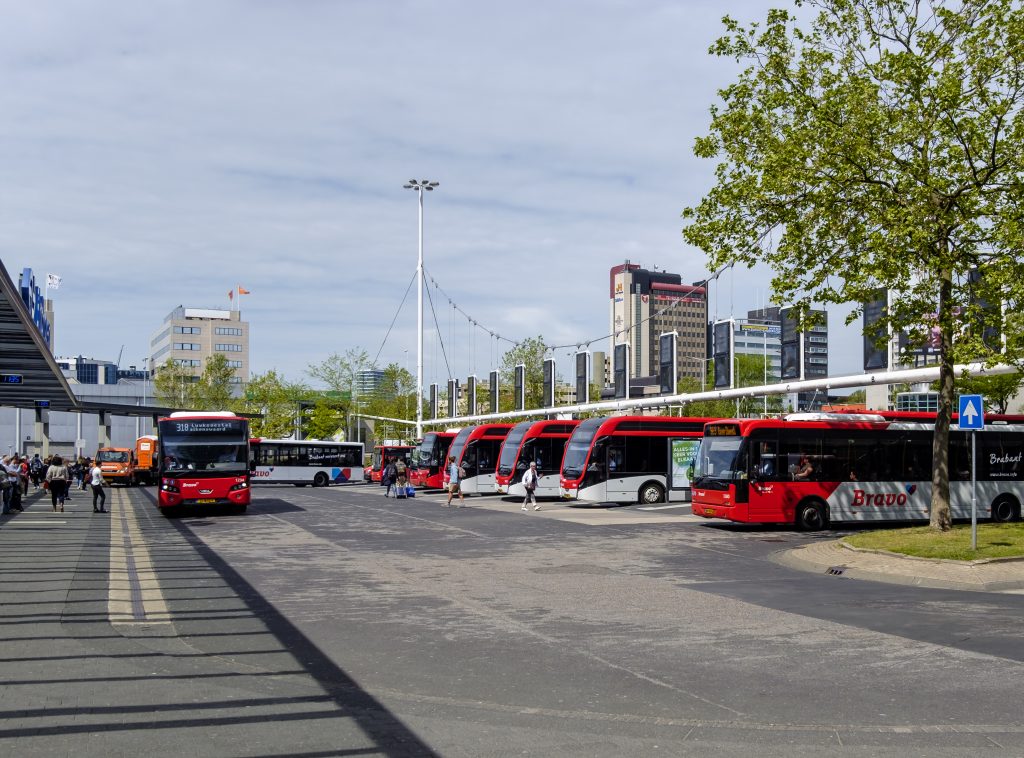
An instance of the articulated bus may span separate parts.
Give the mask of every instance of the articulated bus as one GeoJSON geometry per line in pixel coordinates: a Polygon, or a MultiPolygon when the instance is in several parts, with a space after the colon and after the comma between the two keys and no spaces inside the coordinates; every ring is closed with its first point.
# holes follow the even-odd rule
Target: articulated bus
{"type": "MultiPolygon", "coordinates": [[[[495,490],[495,475],[501,445],[512,427],[512,424],[484,424],[465,428],[458,433],[452,442],[449,451],[449,456],[454,456],[456,463],[466,469],[466,475],[460,482],[461,491],[465,494],[493,494],[495,490]]],[[[447,485],[449,478],[446,465],[443,482],[447,485]]]]}
{"type": "Polygon", "coordinates": [[[229,412],[178,412],[158,421],[158,448],[160,453],[158,505],[167,516],[180,506],[205,505],[228,506],[243,513],[250,501],[249,438],[248,420],[229,412]]]}
{"type": "MultiPolygon", "coordinates": [[[[832,522],[927,521],[931,497],[933,413],[928,423],[917,420],[889,420],[880,415],[804,414],[777,419],[716,421],[707,425],[694,467],[693,515],[750,523],[793,524],[804,530],[824,529],[832,522]]],[[[977,432],[977,465],[978,515],[997,521],[1019,520],[1024,492],[1024,416],[987,416],[985,430],[977,432]]],[[[971,517],[971,445],[968,433],[950,428],[949,469],[951,510],[955,520],[971,517]]]]}
{"type": "Polygon", "coordinates": [[[398,444],[375,445],[372,452],[371,465],[364,469],[364,481],[380,483],[383,470],[390,458],[404,458],[407,466],[411,468],[413,464],[413,454],[415,449],[412,445],[398,444]]]}
{"type": "Polygon", "coordinates": [[[690,498],[689,466],[696,454],[705,424],[713,419],[657,416],[621,416],[592,418],[580,422],[567,443],[561,466],[560,494],[563,499],[590,502],[609,502],[650,504],[668,501],[687,502],[690,498]]]}
{"type": "Polygon", "coordinates": [[[440,489],[444,487],[445,469],[445,464],[449,449],[458,432],[452,431],[445,432],[428,432],[414,452],[413,461],[414,468],[409,471],[409,481],[413,486],[431,489],[440,489]]]}
{"type": "Polygon", "coordinates": [[[354,476],[362,478],[364,447],[362,442],[342,442],[311,440],[287,440],[255,438],[251,442],[252,479],[254,484],[293,484],[297,486],[310,485],[320,487],[350,482],[354,476]]]}
{"type": "Polygon", "coordinates": [[[499,494],[524,497],[526,493],[522,479],[531,462],[536,463],[539,480],[535,493],[536,497],[549,496],[559,497],[559,478],[562,458],[567,441],[580,422],[576,420],[546,420],[542,421],[526,421],[515,425],[509,432],[501,448],[496,476],[496,489],[499,494]]]}

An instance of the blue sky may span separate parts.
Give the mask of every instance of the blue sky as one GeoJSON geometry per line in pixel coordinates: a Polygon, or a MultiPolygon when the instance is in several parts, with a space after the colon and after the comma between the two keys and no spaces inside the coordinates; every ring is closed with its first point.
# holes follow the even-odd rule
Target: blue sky
{"type": "MultiPolygon", "coordinates": [[[[549,2],[240,2],[92,2],[0,2],[0,69],[4,118],[0,125],[0,258],[15,277],[22,267],[61,274],[65,285],[56,294],[56,351],[115,359],[124,344],[123,364],[140,363],[162,318],[177,305],[227,306],[227,291],[239,284],[253,292],[242,299],[243,315],[252,325],[252,367],[257,373],[273,368],[301,380],[308,364],[356,346],[376,355],[416,266],[416,197],[401,186],[410,177],[438,180],[442,186],[426,198],[425,266],[459,305],[489,330],[514,338],[541,335],[554,344],[582,342],[608,333],[607,269],[627,259],[699,280],[707,276],[705,256],[682,243],[680,211],[697,202],[713,181],[713,164],[692,157],[693,139],[705,131],[716,90],[735,76],[734,64],[708,56],[706,49],[721,31],[719,2],[549,2]]],[[[454,333],[454,373],[485,375],[496,355],[489,338],[435,299],[446,341],[454,333]]],[[[765,300],[766,271],[724,275],[711,310],[742,315],[765,300]]],[[[415,367],[415,298],[412,292],[379,359],[415,367]]],[[[833,313],[832,374],[855,372],[860,362],[859,342],[833,313]]],[[[737,2],[727,12],[740,19],[764,18],[767,2],[737,2]]],[[[448,377],[428,334],[426,381],[448,377]]],[[[568,350],[557,355],[566,374],[568,350]]]]}

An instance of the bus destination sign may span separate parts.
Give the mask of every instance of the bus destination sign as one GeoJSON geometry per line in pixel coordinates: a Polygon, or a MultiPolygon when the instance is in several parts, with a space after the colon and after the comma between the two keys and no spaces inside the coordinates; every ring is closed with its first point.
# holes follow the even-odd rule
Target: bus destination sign
{"type": "Polygon", "coordinates": [[[739,436],[739,429],[738,425],[732,424],[717,424],[713,425],[708,425],[705,430],[705,435],[709,437],[730,437],[739,436]]]}

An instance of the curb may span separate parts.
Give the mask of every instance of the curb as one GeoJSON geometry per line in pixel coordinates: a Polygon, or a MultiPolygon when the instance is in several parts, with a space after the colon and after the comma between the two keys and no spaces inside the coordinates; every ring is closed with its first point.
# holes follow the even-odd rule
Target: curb
{"type": "Polygon", "coordinates": [[[920,561],[970,567],[991,564],[1024,562],[1024,556],[1014,556],[976,559],[970,561],[912,556],[891,551],[858,547],[847,544],[843,538],[836,542],[842,548],[862,554],[875,554],[910,561],[920,561]]]}
{"type": "MultiPolygon", "coordinates": [[[[934,577],[920,576],[910,571],[906,573],[887,571],[881,566],[876,570],[869,568],[836,565],[827,560],[815,560],[800,554],[806,546],[773,552],[769,557],[772,561],[792,569],[812,573],[825,574],[834,569],[841,569],[840,573],[832,574],[836,577],[934,589],[981,592],[1012,592],[1024,590],[1024,581],[1015,580],[980,582],[963,582],[950,579],[941,579],[934,577]]],[[[895,556],[901,558],[908,557],[879,551],[854,551],[866,555],[874,554],[886,557],[895,556]]],[[[830,544],[843,544],[838,540],[830,544]]],[[[964,562],[953,562],[964,566],[964,562]]]]}

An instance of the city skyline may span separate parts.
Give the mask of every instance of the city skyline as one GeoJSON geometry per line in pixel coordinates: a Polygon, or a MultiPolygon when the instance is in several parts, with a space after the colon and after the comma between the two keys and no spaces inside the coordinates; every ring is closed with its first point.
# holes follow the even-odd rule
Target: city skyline
{"type": "MultiPolygon", "coordinates": [[[[113,359],[125,343],[124,364],[141,363],[161,317],[176,306],[228,308],[227,291],[239,284],[252,292],[241,305],[253,328],[252,373],[274,370],[305,381],[307,365],[357,346],[375,356],[415,271],[416,199],[401,187],[411,176],[441,183],[425,200],[426,271],[478,324],[515,340],[542,335],[551,344],[606,343],[605,271],[627,261],[680,274],[686,283],[707,278],[706,256],[682,243],[680,211],[710,189],[715,164],[692,157],[692,139],[705,132],[716,89],[734,77],[736,67],[705,52],[722,30],[719,8],[709,3],[601,3],[583,13],[539,3],[487,9],[466,2],[437,6],[272,6],[238,2],[185,10],[169,2],[137,9],[114,3],[56,9],[9,7],[0,60],[15,117],[4,123],[0,151],[10,176],[2,191],[10,219],[0,227],[1,255],[11,272],[27,266],[64,277],[55,300],[55,352],[113,359]],[[119,321],[112,344],[96,344],[95,333],[119,321]]],[[[437,316],[456,376],[487,373],[498,352],[479,327],[471,340],[465,322],[434,289],[437,316]]],[[[710,315],[739,317],[766,302],[766,271],[727,271],[709,293],[710,315]]],[[[378,362],[415,368],[415,294],[412,290],[378,362]]],[[[859,335],[838,336],[831,373],[859,371],[859,335]]],[[[427,334],[425,384],[448,378],[442,356],[427,334]]],[[[763,18],[769,4],[750,1],[732,9],[739,18],[763,18]]],[[[570,373],[566,349],[556,354],[561,372],[570,373]]]]}

